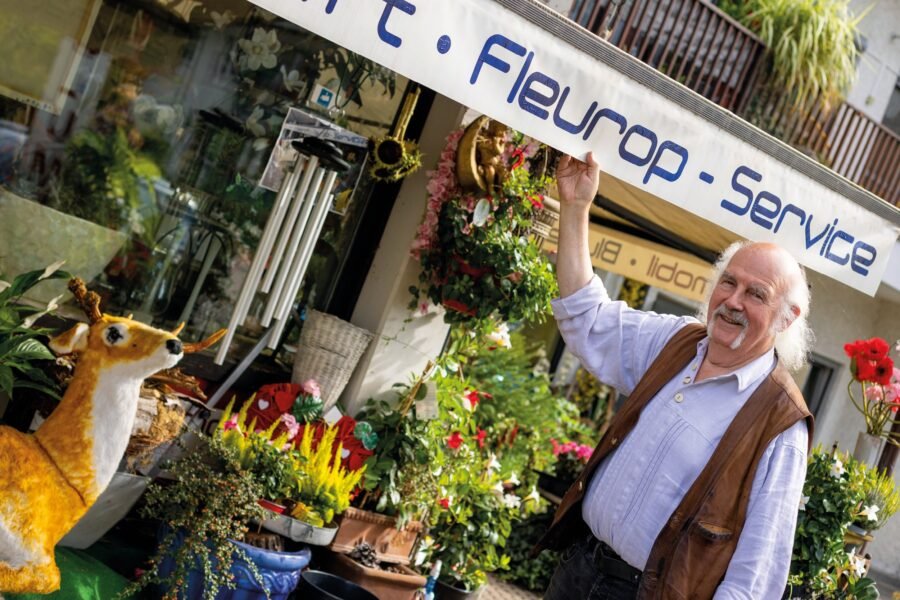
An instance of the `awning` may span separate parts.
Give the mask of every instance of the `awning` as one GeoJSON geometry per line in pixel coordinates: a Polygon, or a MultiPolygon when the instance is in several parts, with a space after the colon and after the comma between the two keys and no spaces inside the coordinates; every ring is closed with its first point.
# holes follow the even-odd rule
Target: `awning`
{"type": "Polygon", "coordinates": [[[900,211],[800,153],[596,37],[534,0],[253,0],[257,5],[554,147],[579,157],[592,150],[605,172],[640,191],[662,199],[744,238],[777,242],[792,252],[802,264],[871,295],[880,283],[900,228],[900,211]]]}

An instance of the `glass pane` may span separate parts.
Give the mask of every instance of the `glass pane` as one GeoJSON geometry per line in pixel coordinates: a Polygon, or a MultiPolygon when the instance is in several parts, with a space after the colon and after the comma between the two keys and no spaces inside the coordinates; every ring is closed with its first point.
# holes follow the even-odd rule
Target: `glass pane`
{"type": "MultiPolygon", "coordinates": [[[[68,270],[81,274],[103,297],[105,310],[169,327],[187,320],[187,337],[197,338],[227,324],[277,193],[257,186],[289,108],[300,109],[366,137],[388,133],[407,84],[407,80],[242,0],[175,1],[0,0],[0,51],[18,65],[0,64],[0,272],[7,277],[66,257],[68,270]]],[[[335,182],[335,207],[326,218],[300,296],[319,308],[326,304],[373,184],[365,175],[366,147],[340,145],[352,169],[335,182]]],[[[40,302],[64,291],[58,286],[32,298],[40,302]]],[[[260,328],[251,326],[242,331],[243,339],[250,341],[260,328]]]]}

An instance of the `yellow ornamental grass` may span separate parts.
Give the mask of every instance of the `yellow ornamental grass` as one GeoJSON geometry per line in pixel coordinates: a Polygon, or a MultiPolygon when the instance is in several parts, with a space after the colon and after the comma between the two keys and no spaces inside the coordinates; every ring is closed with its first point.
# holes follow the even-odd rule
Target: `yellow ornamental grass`
{"type": "Polygon", "coordinates": [[[365,468],[354,471],[347,470],[341,464],[342,445],[338,444],[335,449],[335,442],[338,430],[336,426],[326,427],[323,437],[313,450],[314,429],[307,423],[304,427],[303,438],[297,450],[299,459],[298,467],[306,476],[298,482],[298,500],[306,505],[307,509],[318,513],[326,524],[349,507],[351,493],[356,488],[365,472],[365,468]]]}

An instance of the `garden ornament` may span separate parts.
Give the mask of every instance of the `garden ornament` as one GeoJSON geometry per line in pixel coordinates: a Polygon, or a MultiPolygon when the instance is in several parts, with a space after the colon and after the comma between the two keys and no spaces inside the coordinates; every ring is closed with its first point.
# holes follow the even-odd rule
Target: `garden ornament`
{"type": "Polygon", "coordinates": [[[414,91],[407,95],[404,105],[391,135],[377,138],[371,141],[372,163],[369,172],[372,177],[378,181],[385,182],[396,182],[416,171],[421,165],[421,153],[415,143],[404,139],[408,125],[420,95],[420,88],[416,87],[414,91]]]}
{"type": "Polygon", "coordinates": [[[498,196],[502,194],[502,187],[508,175],[508,170],[504,162],[503,157],[508,129],[505,125],[486,116],[478,118],[469,125],[460,140],[457,155],[457,177],[461,188],[466,191],[487,193],[489,195],[498,196]]]}
{"type": "Polygon", "coordinates": [[[225,331],[219,331],[198,344],[184,344],[176,337],[181,327],[172,332],[156,329],[130,319],[101,314],[98,295],[87,291],[83,281],[73,277],[68,286],[89,317],[90,324],[80,323],[50,340],[49,346],[58,354],[79,353],[74,375],[58,407],[33,435],[0,425],[0,593],[48,593],[60,589],[60,573],[54,558],[54,546],[75,525],[110,482],[125,451],[132,430],[142,380],[160,370],[172,367],[187,353],[200,351],[218,340],[225,331]]]}

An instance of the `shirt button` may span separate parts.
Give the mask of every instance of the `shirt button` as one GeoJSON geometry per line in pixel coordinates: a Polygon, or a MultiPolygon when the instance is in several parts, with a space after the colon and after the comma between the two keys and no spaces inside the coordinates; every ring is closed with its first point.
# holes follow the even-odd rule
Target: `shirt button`
{"type": "Polygon", "coordinates": [[[680,392],[675,394],[674,398],[675,402],[680,403],[684,400],[684,395],[680,392]]]}
{"type": "Polygon", "coordinates": [[[618,438],[617,437],[613,437],[611,441],[611,445],[616,446],[618,442],[618,438]]]}
{"type": "Polygon", "coordinates": [[[583,481],[579,480],[577,483],[577,488],[579,492],[583,491],[584,484],[583,486],[583,481]]]}
{"type": "Polygon", "coordinates": [[[683,384],[690,384],[692,380],[690,376],[685,376],[683,379],[683,384]]]}

